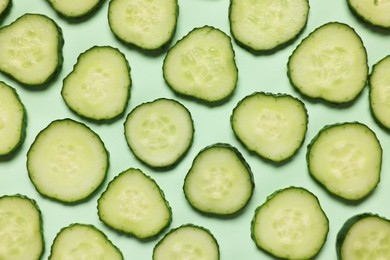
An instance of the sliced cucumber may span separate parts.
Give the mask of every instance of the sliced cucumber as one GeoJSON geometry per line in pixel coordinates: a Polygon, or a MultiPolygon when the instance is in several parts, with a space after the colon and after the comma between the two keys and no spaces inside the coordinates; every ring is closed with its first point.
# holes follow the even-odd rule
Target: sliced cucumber
{"type": "Polygon", "coordinates": [[[375,119],[385,128],[390,129],[390,109],[389,105],[390,95],[389,88],[390,90],[390,55],[388,55],[373,66],[371,74],[369,78],[370,94],[370,105],[371,111],[375,119]]]}
{"type": "Polygon", "coordinates": [[[191,224],[185,224],[170,231],[155,245],[153,252],[153,260],[161,260],[184,259],[195,259],[214,260],[218,260],[220,256],[218,242],[210,231],[203,227],[191,224]]]}
{"type": "Polygon", "coordinates": [[[232,94],[235,90],[238,78],[238,70],[235,61],[235,56],[230,37],[220,30],[210,26],[199,27],[194,29],[175,44],[168,52],[164,60],[163,67],[163,76],[167,83],[175,93],[203,101],[212,103],[224,100],[232,94]]]}
{"type": "Polygon", "coordinates": [[[308,19],[309,9],[309,4],[308,0],[289,1],[281,0],[265,0],[261,1],[243,0],[230,0],[229,16],[230,26],[232,35],[239,44],[251,50],[258,51],[268,51],[273,50],[282,45],[289,43],[299,35],[306,25],[308,19]]]}
{"type": "Polygon", "coordinates": [[[308,146],[307,161],[310,175],[331,193],[346,200],[361,200],[374,190],[380,181],[380,177],[382,161],[382,150],[381,145],[374,132],[367,126],[358,122],[327,125],[316,135],[308,146]]]}
{"type": "Polygon", "coordinates": [[[31,146],[27,154],[27,168],[29,176],[37,191],[43,195],[62,202],[71,203],[79,202],[89,197],[100,185],[103,181],[106,175],[109,163],[108,152],[99,136],[84,124],[70,119],[61,119],[52,122],[38,134],[31,146]]]}
{"type": "Polygon", "coordinates": [[[252,151],[264,158],[276,162],[284,161],[293,156],[302,145],[307,131],[308,115],[304,103],[288,94],[275,94],[260,92],[256,92],[247,96],[240,101],[233,110],[231,117],[231,126],[238,140],[242,142],[248,150],[252,151]]]}
{"type": "Polygon", "coordinates": [[[103,1],[104,0],[85,0],[81,1],[77,0],[48,0],[54,10],[62,16],[68,19],[78,19],[85,18],[92,14],[99,6],[103,1]]]}
{"type": "Polygon", "coordinates": [[[171,40],[175,33],[179,8],[177,0],[154,0],[150,1],[128,0],[110,0],[108,12],[108,20],[110,28],[114,35],[122,41],[126,43],[140,48],[146,50],[159,50],[164,48],[171,40]]]}
{"type": "Polygon", "coordinates": [[[188,109],[178,101],[171,99],[160,98],[150,102],[143,103],[132,110],[128,115],[124,124],[126,141],[133,152],[141,161],[152,167],[165,167],[172,166],[180,160],[188,150],[192,144],[194,132],[195,131],[192,118],[188,109]]]}
{"type": "Polygon", "coordinates": [[[367,23],[381,28],[390,29],[390,2],[386,0],[347,0],[348,5],[354,14],[365,22],[367,23]]]}
{"type": "Polygon", "coordinates": [[[206,147],[201,150],[194,159],[191,167],[185,178],[183,188],[185,196],[190,205],[197,210],[204,213],[214,215],[232,215],[241,211],[247,204],[252,196],[255,184],[254,185],[253,175],[249,166],[240,152],[236,148],[229,144],[217,143],[206,147]]]}
{"type": "Polygon", "coordinates": [[[56,236],[51,247],[51,252],[48,260],[73,259],[96,259],[119,260],[123,260],[124,258],[121,252],[108,238],[104,233],[93,225],[87,224],[75,223],[61,229],[56,236]]]}
{"type": "Polygon", "coordinates": [[[171,223],[172,217],[171,209],[167,200],[166,200],[163,192],[155,181],[149,176],[138,169],[131,168],[121,173],[110,182],[107,188],[103,193],[98,200],[98,215],[101,221],[113,229],[129,234],[133,235],[138,238],[143,239],[151,238],[157,235],[171,223]]]}
{"type": "Polygon", "coordinates": [[[331,22],[321,26],[316,29],[300,43],[289,58],[288,65],[288,75],[291,83],[299,92],[308,97],[338,104],[351,102],[358,96],[367,83],[368,74],[367,55],[366,50],[360,37],[349,25],[337,22],[331,22]]]}
{"type": "Polygon", "coordinates": [[[94,46],[83,53],[79,56],[74,68],[63,81],[63,87],[61,93],[64,100],[70,109],[76,113],[84,117],[95,120],[107,120],[116,118],[123,113],[127,105],[130,93],[131,83],[130,67],[124,54],[119,51],[119,49],[108,46],[94,46]]]}
{"type": "Polygon", "coordinates": [[[9,25],[0,28],[0,71],[9,75],[19,82],[26,85],[41,85],[50,81],[59,69],[62,63],[62,56],[63,38],[61,28],[50,18],[44,15],[38,14],[24,14],[9,25]]]}
{"type": "Polygon", "coordinates": [[[7,15],[12,5],[12,0],[0,0],[0,21],[7,15]]]}
{"type": "Polygon", "coordinates": [[[16,195],[7,195],[0,197],[0,259],[8,260],[31,259],[40,259],[43,253],[44,247],[44,242],[42,220],[41,212],[35,200],[34,200],[23,195],[18,194],[16,195]]]}
{"type": "Polygon", "coordinates": [[[251,224],[251,235],[256,245],[261,249],[270,254],[279,258],[288,259],[311,259],[318,254],[325,243],[329,229],[329,221],[316,196],[305,188],[297,187],[289,187],[276,191],[267,198],[266,202],[257,208],[251,224]]]}
{"type": "Polygon", "coordinates": [[[336,248],[338,259],[343,260],[373,260],[388,259],[390,255],[390,220],[373,213],[362,213],[351,217],[346,221],[340,229],[337,235],[336,248]]]}
{"type": "Polygon", "coordinates": [[[23,142],[25,138],[25,134],[27,125],[27,117],[25,108],[16,90],[10,86],[5,83],[0,81],[0,147],[0,157],[9,155],[15,151],[23,142]]]}

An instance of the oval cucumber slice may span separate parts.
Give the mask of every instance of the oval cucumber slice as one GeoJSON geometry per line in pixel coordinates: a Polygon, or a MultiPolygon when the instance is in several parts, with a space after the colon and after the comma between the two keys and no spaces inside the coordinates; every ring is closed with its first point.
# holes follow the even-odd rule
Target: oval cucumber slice
{"type": "Polygon", "coordinates": [[[77,0],[49,0],[50,3],[53,9],[57,12],[62,16],[68,19],[78,19],[85,18],[96,10],[99,5],[99,4],[103,2],[103,0],[85,0],[81,1],[77,0]]]}
{"type": "Polygon", "coordinates": [[[354,14],[360,19],[366,23],[382,28],[386,29],[390,29],[390,2],[386,0],[347,0],[348,5],[354,14]]]}

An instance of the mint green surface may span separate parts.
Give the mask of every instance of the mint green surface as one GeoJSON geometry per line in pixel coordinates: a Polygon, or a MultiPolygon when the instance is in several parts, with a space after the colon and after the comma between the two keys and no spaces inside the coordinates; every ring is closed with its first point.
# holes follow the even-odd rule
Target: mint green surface
{"type": "MultiPolygon", "coordinates": [[[[317,196],[330,221],[330,231],[325,245],[317,259],[325,260],[336,259],[335,242],[336,234],[346,219],[358,213],[371,212],[390,218],[390,133],[377,125],[370,113],[367,87],[352,105],[339,107],[328,105],[322,102],[311,102],[300,95],[289,83],[286,71],[288,58],[299,42],[316,28],[328,22],[337,21],[346,23],[353,27],[362,39],[367,50],[370,72],[373,64],[390,54],[390,34],[367,26],[353,16],[344,0],[312,0],[307,27],[299,37],[289,45],[271,54],[263,55],[253,55],[233,42],[239,74],[238,84],[233,96],[225,103],[212,107],[175,95],[162,78],[162,63],[166,52],[159,55],[148,55],[120,43],[109,29],[107,18],[108,0],[90,19],[77,23],[70,23],[57,15],[46,0],[13,0],[13,6],[8,16],[2,21],[1,26],[8,24],[25,13],[38,13],[45,14],[54,19],[64,32],[64,63],[59,75],[47,88],[35,90],[21,85],[2,74],[0,79],[16,89],[27,110],[28,116],[27,134],[23,145],[12,158],[0,159],[0,196],[20,193],[36,200],[42,212],[46,249],[43,259],[47,259],[53,239],[61,228],[76,222],[97,225],[123,253],[126,259],[148,260],[152,258],[153,247],[162,236],[142,242],[133,237],[120,234],[108,228],[97,218],[97,199],[112,179],[122,171],[131,167],[139,168],[156,180],[172,207],[173,219],[170,229],[190,222],[205,227],[211,231],[220,245],[221,259],[228,260],[274,259],[255,247],[250,235],[250,225],[255,209],[275,190],[293,185],[307,188],[317,196]],[[133,83],[126,115],[137,105],[160,97],[173,98],[181,102],[191,111],[195,126],[194,143],[182,161],[174,168],[163,171],[154,171],[138,161],[127,146],[124,135],[124,116],[111,123],[99,124],[80,118],[67,108],[60,94],[63,78],[72,70],[78,55],[94,45],[109,45],[119,48],[126,56],[130,64],[133,83]],[[64,205],[42,197],[29,180],[26,168],[26,154],[36,135],[52,121],[67,117],[86,123],[101,137],[110,153],[110,166],[107,178],[97,193],[86,201],[76,205],[64,205]],[[306,148],[310,141],[324,125],[349,121],[359,121],[369,126],[377,135],[384,150],[381,182],[372,195],[359,203],[352,204],[346,203],[330,195],[309,176],[306,164],[306,148]],[[256,91],[291,94],[305,102],[309,116],[308,130],[304,144],[295,156],[285,164],[277,165],[271,164],[248,152],[234,137],[229,121],[232,110],[240,99],[256,91]],[[227,142],[238,148],[252,168],[256,185],[254,195],[243,213],[232,218],[209,217],[199,214],[191,208],[185,199],[182,189],[184,178],[195,156],[203,147],[217,142],[227,142]]],[[[229,0],[179,0],[180,9],[177,29],[172,45],[194,28],[209,25],[219,28],[230,36],[228,16],[229,0]]]]}

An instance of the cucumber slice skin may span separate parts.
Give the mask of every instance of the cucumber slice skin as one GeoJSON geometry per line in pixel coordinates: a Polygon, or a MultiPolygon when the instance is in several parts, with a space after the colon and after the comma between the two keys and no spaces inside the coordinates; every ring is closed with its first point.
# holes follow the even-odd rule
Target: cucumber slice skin
{"type": "Polygon", "coordinates": [[[1,1],[0,2],[0,21],[1,23],[6,16],[7,16],[11,9],[13,4],[12,0],[3,0],[1,1]]]}
{"type": "Polygon", "coordinates": [[[48,0],[50,5],[58,14],[58,15],[67,20],[71,22],[80,22],[85,20],[91,17],[100,7],[104,2],[104,0],[96,0],[88,6],[85,6],[83,10],[78,10],[77,1],[71,0],[67,1],[68,3],[63,3],[66,2],[66,1],[56,0],[48,0]],[[69,5],[70,6],[65,6],[65,5],[69,5]]]}
{"type": "MultiPolygon", "coordinates": [[[[253,152],[264,159],[274,163],[280,163],[285,162],[298,152],[304,142],[308,126],[308,113],[305,105],[301,100],[290,95],[281,93],[277,94],[261,92],[255,92],[240,100],[232,112],[230,119],[232,129],[237,139],[251,152],[253,152]],[[302,114],[300,123],[294,126],[295,129],[302,128],[299,135],[298,132],[295,137],[296,141],[295,148],[286,150],[285,154],[279,152],[272,155],[262,148],[268,145],[259,141],[260,137],[251,136],[252,138],[244,136],[245,132],[238,130],[240,129],[238,112],[240,108],[245,109],[245,107],[248,103],[261,110],[262,103],[270,102],[273,107],[268,108],[269,113],[275,112],[275,117],[278,117],[287,111],[282,111],[279,115],[277,112],[277,102],[287,102],[285,101],[290,100],[295,103],[293,108],[297,110],[295,114],[302,114]],[[254,105],[253,102],[257,102],[254,105]]],[[[251,122],[260,121],[260,113],[258,113],[249,118],[251,122]]],[[[282,146],[283,142],[275,145],[279,140],[275,140],[274,142],[267,144],[273,146],[282,146]]],[[[278,129],[290,128],[290,126],[281,126],[273,130],[274,133],[278,133],[278,129]]],[[[264,106],[263,110],[267,110],[264,106]]],[[[290,116],[286,115],[286,119],[290,116]]],[[[283,133],[279,134],[283,137],[283,133]]],[[[291,107],[290,111],[292,111],[291,107]]],[[[246,131],[249,135],[248,131],[246,131]]]]}
{"type": "MultiPolygon", "coordinates": [[[[6,115],[6,117],[10,117],[15,118],[15,116],[12,116],[11,113],[12,112],[20,114],[20,119],[17,127],[19,131],[15,131],[18,136],[16,138],[5,138],[8,140],[16,140],[6,149],[2,149],[5,147],[1,147],[0,152],[0,158],[5,158],[9,156],[15,155],[21,146],[24,142],[26,134],[27,124],[27,114],[26,109],[19,96],[16,89],[1,81],[0,82],[0,96],[2,99],[2,92],[5,93],[3,97],[6,97],[8,101],[12,99],[15,104],[14,108],[17,108],[17,111],[9,111],[6,107],[4,112],[6,115]]],[[[2,130],[8,126],[7,122],[3,122],[6,125],[1,127],[2,130]]],[[[2,125],[3,119],[1,119],[2,115],[0,114],[0,125],[2,125]]],[[[0,142],[3,145],[5,142],[5,140],[0,142]]],[[[2,109],[0,104],[0,112],[2,109]]],[[[3,137],[0,139],[3,139],[4,135],[0,135],[3,137]]]]}
{"type": "MultiPolygon", "coordinates": [[[[311,177],[327,191],[331,194],[343,200],[359,202],[365,198],[371,193],[372,193],[380,182],[380,174],[381,174],[383,150],[379,141],[375,133],[365,124],[358,122],[345,122],[343,123],[338,123],[324,126],[311,141],[308,145],[306,157],[309,173],[311,177]],[[330,131],[348,128],[356,127],[371,137],[371,141],[375,141],[374,148],[376,149],[375,153],[378,156],[371,156],[375,158],[370,158],[377,160],[376,165],[377,165],[376,169],[370,169],[374,173],[373,180],[367,180],[363,183],[371,186],[360,192],[353,191],[357,184],[342,188],[332,186],[332,181],[326,180],[321,180],[322,176],[317,176],[316,172],[313,168],[314,161],[312,153],[317,141],[323,137],[321,136],[327,136],[330,131]]],[[[369,148],[365,146],[366,147],[360,147],[361,150],[366,150],[369,148]]],[[[338,157],[341,161],[343,158],[339,153],[338,157]]],[[[359,148],[358,146],[356,154],[359,154],[359,148]]],[[[341,180],[336,181],[332,180],[341,184],[341,180]]],[[[354,135],[351,132],[349,136],[354,135]]],[[[331,147],[329,143],[328,147],[331,147]]]]}
{"type": "Polygon", "coordinates": [[[230,36],[221,30],[215,27],[206,25],[202,27],[197,27],[193,29],[186,35],[175,43],[168,51],[163,61],[163,77],[169,88],[176,94],[184,98],[188,98],[211,106],[225,103],[233,94],[237,86],[238,78],[238,68],[235,59],[235,53],[230,36]],[[216,49],[222,49],[217,46],[208,45],[207,42],[215,43],[215,37],[219,37],[225,49],[229,50],[224,60],[213,53],[216,49]],[[176,64],[181,63],[183,69],[185,63],[186,67],[192,66],[195,69],[194,62],[199,63],[198,70],[191,74],[191,80],[188,79],[189,68],[184,72],[179,71],[176,64]],[[208,62],[213,62],[213,67],[222,68],[229,71],[228,75],[223,75],[219,72],[214,72],[210,70],[204,64],[208,62]],[[192,37],[197,40],[201,39],[201,44],[194,45],[194,48],[185,48],[192,37]],[[175,54],[176,49],[184,49],[186,57],[175,54]],[[207,51],[211,52],[210,57],[202,58],[202,54],[207,51]],[[196,83],[190,82],[203,80],[206,76],[208,82],[196,83]],[[213,78],[218,78],[221,80],[214,82],[212,81],[213,78]],[[176,66],[171,72],[171,66],[176,66]],[[207,83],[209,86],[206,88],[203,86],[207,83]],[[205,46],[209,47],[205,51],[205,46]],[[213,37],[214,39],[207,39],[213,37]],[[211,88],[213,91],[208,90],[211,88]]]}
{"type": "MultiPolygon", "coordinates": [[[[290,187],[280,189],[275,191],[265,199],[267,200],[255,209],[254,217],[251,222],[251,237],[258,248],[266,253],[279,259],[312,259],[321,251],[327,239],[329,230],[329,220],[326,214],[322,208],[319,199],[311,192],[305,188],[301,187],[290,186],[290,187]],[[309,199],[314,207],[311,209],[316,211],[319,223],[323,226],[315,226],[311,223],[312,227],[304,227],[306,232],[312,232],[312,236],[316,236],[317,238],[308,239],[305,244],[298,246],[298,248],[308,248],[309,244],[315,241],[315,245],[312,245],[311,252],[293,254],[294,245],[289,244],[285,241],[281,241],[275,237],[271,238],[271,234],[265,235],[265,231],[261,232],[256,232],[259,224],[259,217],[263,211],[272,210],[270,204],[286,198],[293,198],[295,192],[299,196],[304,196],[309,199]],[[259,241],[261,233],[266,237],[264,241],[268,241],[270,243],[278,242],[280,244],[275,247],[270,248],[271,245],[264,245],[262,241],[259,241]],[[322,231],[318,229],[322,227],[322,231]]],[[[285,225],[280,232],[285,233],[289,231],[298,233],[298,230],[284,230],[294,225],[292,219],[295,217],[290,214],[294,214],[298,218],[298,214],[309,210],[307,201],[302,205],[303,198],[296,197],[296,203],[300,203],[301,205],[295,208],[293,206],[294,201],[282,206],[292,206],[290,207],[284,207],[279,211],[283,210],[289,214],[288,219],[278,219],[281,223],[285,225]]],[[[270,216],[271,220],[276,220],[276,216],[271,214],[270,216]]],[[[279,235],[277,229],[272,235],[277,237],[279,235]]],[[[301,232],[301,237],[303,237],[305,232],[301,232]]],[[[295,237],[294,241],[298,241],[297,237],[295,237]]],[[[295,250],[297,249],[297,245],[295,245],[295,250]]]]}
{"type": "MultiPolygon", "coordinates": [[[[100,137],[90,128],[85,124],[69,118],[53,120],[49,125],[39,132],[34,141],[31,145],[27,153],[27,169],[30,180],[38,192],[42,195],[55,201],[67,204],[72,204],[81,203],[90,198],[99,188],[106,178],[109,166],[109,153],[100,137]],[[70,173],[77,172],[77,169],[82,167],[83,162],[80,158],[80,149],[74,148],[74,144],[82,141],[81,139],[77,142],[75,138],[66,137],[65,135],[72,127],[78,131],[81,138],[81,134],[95,141],[94,148],[99,150],[103,154],[97,155],[98,154],[91,155],[97,164],[97,159],[102,159],[100,163],[104,164],[101,169],[95,169],[99,176],[92,176],[91,169],[88,169],[90,175],[88,181],[96,177],[92,185],[81,187],[85,192],[81,193],[74,188],[86,183],[86,178],[79,178],[77,185],[66,182],[65,178],[70,173]],[[55,178],[54,174],[52,181],[57,185],[50,185],[40,182],[47,181],[48,176],[44,179],[40,176],[43,172],[37,172],[37,168],[42,162],[45,163],[59,162],[60,165],[54,165],[51,173],[64,169],[68,174],[64,174],[61,180],[55,178]],[[42,144],[46,149],[45,142],[45,137],[53,138],[52,129],[62,131],[66,128],[69,130],[57,136],[54,133],[54,141],[65,140],[65,143],[60,143],[53,149],[44,150],[41,154],[46,154],[45,158],[36,158],[36,147],[41,148],[42,144]],[[75,166],[74,164],[72,170],[64,166],[69,166],[67,162],[68,158],[79,159],[75,166]],[[51,161],[47,161],[47,157],[50,159],[49,155],[54,154],[56,156],[65,156],[60,158],[53,158],[51,155],[51,161]],[[64,185],[68,187],[60,187],[59,185],[64,185]],[[67,194],[71,191],[75,194],[67,194]],[[57,187],[55,190],[53,186],[57,187]]],[[[89,163],[91,158],[84,162],[89,163]]],[[[93,150],[89,149],[87,153],[93,150]]]]}
{"type": "Polygon", "coordinates": [[[42,213],[36,201],[28,196],[21,194],[17,194],[13,195],[4,195],[0,197],[0,223],[5,225],[0,228],[0,258],[9,260],[28,259],[40,259],[43,255],[45,248],[42,213]],[[34,221],[36,226],[31,230],[21,230],[20,225],[17,226],[10,224],[10,221],[14,221],[14,225],[18,221],[22,221],[27,225],[31,225],[34,221]],[[12,240],[7,242],[7,237],[11,238],[13,235],[5,231],[9,223],[12,229],[12,233],[19,232],[17,237],[12,240]],[[27,251],[20,248],[21,242],[25,242],[29,246],[36,247],[27,251]],[[21,220],[12,220],[9,216],[16,214],[21,220]],[[10,203],[10,207],[8,210],[6,203],[10,203]],[[24,232],[28,232],[25,234],[20,234],[20,232],[24,232]],[[24,241],[17,241],[18,238],[24,241]],[[20,212],[25,208],[24,212],[20,212]],[[2,250],[8,250],[5,252],[2,250]]]}
{"type": "Polygon", "coordinates": [[[232,217],[236,216],[243,211],[251,199],[254,192],[255,186],[254,178],[250,166],[237,148],[227,143],[215,143],[201,149],[194,159],[192,164],[184,180],[183,191],[186,199],[191,206],[196,210],[206,215],[218,217],[232,217]],[[227,154],[226,156],[212,160],[213,165],[207,166],[202,166],[202,158],[212,157],[208,154],[214,151],[227,154]],[[231,160],[237,161],[239,169],[235,169],[234,174],[230,175],[226,174],[226,168],[224,169],[231,160]],[[237,196],[232,195],[241,195],[240,201],[233,201],[229,204],[224,195],[229,194],[237,200],[237,196]],[[241,192],[242,187],[237,187],[236,182],[243,186],[245,185],[248,190],[241,192]],[[213,195],[209,192],[218,189],[223,189],[213,195]],[[241,183],[236,180],[231,180],[239,177],[243,179],[241,183]],[[197,179],[202,182],[196,186],[197,179]],[[215,172],[206,176],[211,171],[215,172]],[[205,190],[198,190],[203,187],[205,190]],[[234,187],[238,190],[233,191],[234,187]],[[198,168],[202,168],[200,172],[198,168]],[[243,176],[236,176],[239,174],[243,176]]]}
{"type": "Polygon", "coordinates": [[[377,214],[369,212],[367,212],[354,215],[347,219],[337,233],[336,242],[336,251],[338,259],[341,260],[378,259],[386,259],[390,253],[390,245],[388,241],[390,234],[390,220],[377,214]],[[372,227],[369,222],[381,222],[382,227],[372,227]],[[357,244],[359,238],[365,240],[359,242],[360,248],[354,248],[351,243],[355,242],[357,244]],[[378,246],[378,248],[373,248],[374,243],[379,244],[381,239],[387,241],[378,246]],[[365,225],[370,226],[370,228],[364,228],[365,225]],[[376,232],[381,232],[380,237],[376,232]],[[349,251],[348,246],[352,246],[349,251]],[[358,237],[359,233],[361,230],[360,237],[358,237]],[[362,258],[358,258],[360,254],[362,258]],[[382,225],[388,226],[386,228],[382,225]],[[366,254],[362,253],[364,250],[366,254]],[[354,240],[354,235],[356,236],[354,240]]]}
{"type": "MultiPolygon", "coordinates": [[[[8,30],[12,30],[13,26],[19,26],[19,23],[23,23],[27,19],[33,19],[33,17],[44,20],[51,25],[55,32],[57,40],[55,44],[56,46],[56,50],[53,59],[55,62],[50,70],[45,73],[41,77],[34,79],[27,79],[22,75],[17,75],[19,74],[8,70],[7,67],[8,65],[3,62],[0,62],[0,70],[1,72],[25,86],[32,87],[40,87],[44,86],[53,80],[61,70],[63,62],[63,52],[64,40],[62,30],[60,26],[52,19],[46,15],[33,13],[26,13],[18,18],[10,24],[0,28],[0,35],[5,32],[6,34],[8,30]]],[[[5,49],[7,48],[0,43],[1,48],[5,49]]],[[[42,75],[42,73],[35,73],[39,75],[42,75]]],[[[52,56],[50,53],[48,56],[52,56]]],[[[23,72],[27,72],[24,69],[23,72]]]]}
{"type": "MultiPolygon", "coordinates": [[[[163,98],[158,98],[158,99],[148,102],[143,103],[135,107],[128,115],[124,123],[126,141],[130,149],[137,158],[143,163],[153,168],[164,169],[168,169],[173,167],[179,163],[189,150],[193,142],[195,130],[194,123],[191,113],[182,103],[173,99],[163,98]],[[174,114],[170,117],[167,113],[175,107],[179,108],[178,112],[185,118],[186,127],[181,124],[177,124],[171,123],[160,128],[156,129],[152,129],[150,134],[151,138],[151,142],[164,138],[169,139],[169,137],[160,137],[166,131],[173,131],[177,132],[182,130],[183,128],[187,129],[188,138],[180,144],[178,141],[168,145],[178,147],[184,145],[186,146],[181,149],[173,152],[163,148],[154,155],[152,150],[147,153],[148,148],[143,145],[142,142],[139,142],[141,138],[130,134],[137,132],[136,128],[140,128],[143,125],[150,120],[150,124],[158,124],[162,122],[157,121],[157,123],[154,121],[155,113],[153,109],[164,103],[169,106],[166,107],[167,111],[164,115],[165,119],[160,121],[168,122],[165,120],[175,121],[174,114]],[[163,160],[157,159],[153,159],[153,156],[162,158],[161,153],[168,153],[170,154],[169,158],[163,160]],[[143,118],[148,121],[142,121],[135,119],[144,113],[147,113],[143,118]],[[171,130],[171,125],[177,129],[175,130],[171,130]],[[154,132],[158,132],[155,136],[154,132]],[[147,151],[140,151],[144,149],[147,151]],[[138,151],[137,146],[140,148],[138,151]]],[[[161,107],[161,111],[155,111],[160,113],[164,110],[161,107]]],[[[167,139],[166,142],[170,142],[167,139]]]]}
{"type": "Polygon", "coordinates": [[[218,242],[210,230],[201,226],[193,224],[184,224],[180,226],[172,229],[154,246],[152,260],[169,260],[173,257],[178,255],[185,254],[192,259],[197,259],[197,257],[205,257],[201,259],[220,260],[220,251],[218,242]],[[205,251],[202,247],[205,243],[202,242],[208,239],[208,246],[213,247],[210,251],[211,255],[204,255],[205,251]],[[176,243],[174,248],[170,250],[169,244],[180,238],[180,233],[184,233],[184,237],[176,243]],[[188,233],[190,232],[199,233],[191,238],[190,235],[185,236],[186,232],[188,233]],[[195,239],[190,243],[186,243],[188,239],[195,239]],[[180,245],[179,249],[175,246],[180,245]],[[174,239],[176,235],[178,238],[174,239]]]}
{"type": "MultiPolygon", "coordinates": [[[[161,38],[159,42],[153,44],[149,43],[152,41],[142,40],[140,39],[142,35],[140,36],[135,36],[131,34],[136,34],[136,32],[129,30],[132,32],[121,32],[120,26],[125,26],[126,24],[115,21],[115,17],[123,16],[124,10],[128,10],[128,5],[138,1],[130,0],[110,0],[109,4],[108,13],[108,21],[110,29],[118,40],[129,46],[145,52],[149,54],[159,54],[167,48],[171,42],[176,32],[177,22],[179,14],[179,7],[178,0],[169,0],[173,8],[172,13],[167,13],[164,15],[173,17],[170,22],[170,25],[162,29],[170,28],[166,33],[169,33],[165,37],[161,38]],[[115,5],[127,4],[120,8],[115,5]]],[[[145,31],[147,30],[143,29],[144,37],[152,37],[145,31]]],[[[151,23],[148,25],[153,29],[154,25],[151,23]]],[[[161,23],[161,21],[155,21],[155,24],[161,23]]],[[[150,19],[145,22],[149,22],[154,19],[150,19]]],[[[129,13],[127,18],[132,17],[129,13]]],[[[151,6],[149,9],[153,9],[151,6]]],[[[162,2],[161,0],[158,2],[162,2]]]]}
{"type": "Polygon", "coordinates": [[[388,94],[386,94],[386,90],[387,84],[390,80],[389,72],[390,70],[390,54],[373,65],[371,73],[369,79],[369,95],[370,109],[371,113],[378,124],[388,130],[390,130],[390,119],[389,121],[390,110],[387,109],[388,103],[388,94]]]}
{"type": "Polygon", "coordinates": [[[165,229],[169,226],[172,221],[172,210],[169,203],[166,199],[163,191],[154,179],[137,168],[129,168],[116,176],[108,185],[105,191],[102,193],[97,202],[98,216],[103,223],[112,229],[124,234],[131,235],[140,240],[144,241],[155,238],[165,229]],[[134,191],[130,189],[125,190],[138,181],[137,189],[140,185],[141,187],[147,189],[153,193],[152,196],[159,196],[158,205],[153,207],[147,207],[152,202],[145,197],[151,194],[142,194],[143,191],[134,191]],[[153,226],[143,223],[147,217],[154,218],[158,217],[163,218],[158,225],[154,224],[153,226]],[[146,207],[150,210],[157,207],[164,212],[147,212],[154,215],[146,216],[140,211],[146,207]],[[125,202],[121,202],[121,200],[132,199],[134,203],[125,202]],[[122,216],[129,213],[133,213],[133,216],[122,216]],[[139,230],[140,227],[145,227],[149,230],[139,230]],[[112,191],[117,187],[118,191],[112,191]],[[115,203],[110,202],[110,198],[115,203]],[[139,205],[134,204],[141,203],[139,205]]]}
{"type": "Polygon", "coordinates": [[[79,116],[88,119],[99,122],[110,122],[118,118],[123,114],[127,107],[132,85],[131,73],[131,69],[125,55],[117,48],[109,46],[94,46],[79,55],[77,61],[72,70],[63,80],[63,86],[61,91],[61,95],[67,106],[75,113],[79,116]],[[109,79],[101,79],[102,74],[117,73],[119,69],[125,74],[126,80],[122,79],[123,82],[113,82],[109,79]],[[104,71],[101,67],[108,55],[113,56],[115,64],[121,60],[121,66],[117,64],[104,71]],[[96,68],[97,72],[86,71],[85,67],[92,68],[89,64],[93,57],[96,54],[96,68]],[[99,80],[101,81],[105,80],[109,81],[101,90],[96,83],[88,83],[87,80],[95,81],[99,80]],[[121,100],[109,100],[111,92],[123,92],[123,88],[127,90],[122,95],[116,94],[117,98],[121,98],[121,100]],[[98,100],[94,101],[92,95],[99,91],[98,100]],[[81,74],[93,73],[97,74],[95,79],[88,75],[81,74]],[[73,90],[79,92],[79,95],[72,95],[73,90]],[[81,77],[81,82],[77,83],[77,77],[81,77]],[[111,91],[109,84],[115,84],[111,91]],[[115,104],[116,109],[112,110],[113,105],[109,104],[115,104]],[[90,92],[87,88],[91,88],[90,92]],[[116,69],[111,69],[113,67],[116,69]],[[84,88],[84,83],[86,87],[84,88]]]}
{"type": "Polygon", "coordinates": [[[375,1],[359,0],[347,0],[348,6],[352,13],[362,21],[367,24],[381,29],[390,30],[390,17],[389,19],[390,5],[385,1],[381,1],[373,0],[375,1]],[[383,2],[383,5],[380,3],[383,2]],[[378,13],[381,12],[381,14],[378,13]]]}
{"type": "Polygon", "coordinates": [[[110,241],[106,234],[95,226],[91,224],[74,223],[62,228],[57,234],[51,246],[51,251],[48,259],[51,260],[67,258],[78,259],[99,259],[122,260],[124,259],[123,255],[119,248],[110,241]]]}
{"type": "MultiPolygon", "coordinates": [[[[325,103],[339,105],[352,103],[359,95],[362,92],[368,81],[369,71],[367,59],[367,51],[361,38],[352,27],[344,23],[336,22],[328,22],[318,27],[302,40],[289,57],[287,64],[287,75],[291,85],[295,89],[305,97],[312,100],[317,100],[325,102],[325,103]],[[357,79],[353,79],[355,86],[355,91],[340,96],[341,90],[336,93],[337,89],[330,89],[334,83],[342,79],[333,80],[333,84],[327,84],[326,88],[322,87],[319,91],[319,88],[311,83],[310,86],[318,88],[313,91],[313,89],[308,90],[309,85],[296,82],[298,81],[299,74],[305,75],[306,79],[311,73],[307,71],[298,73],[295,68],[295,58],[300,51],[301,46],[305,46],[306,42],[314,38],[318,34],[322,34],[331,27],[336,28],[339,30],[343,30],[349,34],[349,36],[353,36],[361,51],[361,59],[356,59],[356,63],[363,71],[360,73],[355,73],[356,75],[360,75],[362,78],[358,80],[357,79]]],[[[326,77],[328,73],[335,73],[333,72],[322,71],[322,77],[326,77]]],[[[331,56],[331,51],[335,51],[330,49],[328,56],[335,59],[336,55],[331,56]]],[[[341,47],[336,46],[336,50],[340,50],[341,47]]],[[[319,58],[312,55],[312,59],[319,58]]],[[[347,50],[351,46],[345,46],[347,50]]],[[[342,67],[337,70],[341,71],[342,67]]],[[[316,63],[322,62],[320,60],[316,63]]],[[[322,79],[322,81],[326,81],[322,79]]],[[[350,88],[349,84],[348,88],[350,88]]]]}
{"type": "MultiPolygon", "coordinates": [[[[243,22],[244,18],[238,19],[237,20],[233,19],[235,8],[239,8],[243,1],[237,0],[230,0],[229,11],[229,17],[230,29],[233,37],[238,44],[245,49],[251,52],[258,53],[271,53],[280,49],[292,43],[302,33],[306,26],[309,14],[310,6],[308,0],[303,0],[302,6],[305,6],[305,11],[302,15],[302,20],[300,25],[296,27],[294,33],[290,33],[290,35],[282,38],[283,39],[275,39],[275,43],[269,44],[263,43],[263,45],[254,43],[239,34],[238,27],[235,27],[235,23],[239,22],[243,22]]],[[[251,33],[261,33],[261,28],[255,28],[259,31],[254,31],[251,33]]],[[[248,16],[249,12],[248,11],[245,18],[250,19],[248,16]]],[[[260,19],[257,17],[251,17],[255,19],[260,19]]],[[[274,30],[273,34],[278,34],[274,30]]],[[[289,25],[284,25],[285,27],[289,25]]]]}

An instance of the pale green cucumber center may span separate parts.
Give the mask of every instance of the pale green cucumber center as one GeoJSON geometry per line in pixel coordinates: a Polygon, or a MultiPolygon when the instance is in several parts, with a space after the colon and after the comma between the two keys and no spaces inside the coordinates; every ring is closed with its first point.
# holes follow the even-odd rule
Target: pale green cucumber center
{"type": "Polygon", "coordinates": [[[77,0],[50,0],[50,2],[57,11],[66,16],[73,17],[77,17],[89,12],[92,9],[99,3],[99,0],[85,0],[81,1],[77,0]]]}

